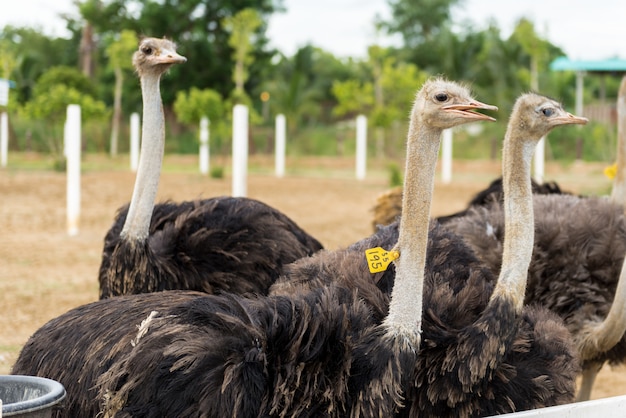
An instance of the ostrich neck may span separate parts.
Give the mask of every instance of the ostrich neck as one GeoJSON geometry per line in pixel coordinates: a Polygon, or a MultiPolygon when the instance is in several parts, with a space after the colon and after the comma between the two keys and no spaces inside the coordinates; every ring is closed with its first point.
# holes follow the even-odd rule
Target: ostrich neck
{"type": "Polygon", "coordinates": [[[620,340],[626,331],[626,293],[626,262],[624,262],[622,267],[613,302],[609,311],[604,321],[594,324],[589,325],[592,329],[588,336],[580,345],[580,353],[583,360],[591,359],[599,352],[607,351],[615,346],[620,340]]]}
{"type": "Polygon", "coordinates": [[[504,200],[505,234],[503,245],[503,255],[501,271],[495,288],[491,298],[492,302],[496,296],[504,297],[512,301],[517,311],[520,312],[523,306],[528,272],[534,245],[534,219],[530,167],[536,141],[528,141],[507,132],[504,143],[503,158],[503,178],[504,200]]]}
{"type": "Polygon", "coordinates": [[[128,213],[121,235],[124,238],[134,238],[138,240],[144,240],[148,238],[150,222],[157,192],[163,156],[165,135],[164,130],[164,118],[159,86],[160,76],[148,73],[141,76],[141,86],[143,101],[143,109],[142,140],[139,163],[133,193],[128,213]]]}
{"type": "Polygon", "coordinates": [[[399,237],[396,248],[400,253],[400,257],[395,262],[396,273],[388,315],[385,321],[385,325],[390,333],[403,336],[417,349],[420,341],[424,274],[428,237],[430,211],[434,184],[434,178],[440,142],[441,130],[427,127],[418,120],[412,120],[410,127],[407,146],[407,153],[402,205],[403,215],[400,221],[399,237]]]}

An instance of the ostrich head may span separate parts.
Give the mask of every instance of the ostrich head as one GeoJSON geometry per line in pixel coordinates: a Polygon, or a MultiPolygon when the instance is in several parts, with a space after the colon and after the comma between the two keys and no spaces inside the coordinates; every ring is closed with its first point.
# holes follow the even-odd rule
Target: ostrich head
{"type": "Polygon", "coordinates": [[[517,130],[515,137],[528,138],[535,138],[537,141],[548,133],[555,127],[562,125],[577,124],[586,124],[588,120],[583,117],[575,116],[565,111],[560,103],[544,96],[533,93],[527,93],[518,98],[511,113],[510,121],[513,121],[512,130],[517,130]]]}
{"type": "Polygon", "coordinates": [[[476,121],[496,121],[492,117],[476,112],[477,109],[488,110],[499,110],[496,106],[489,105],[479,102],[472,97],[468,88],[462,85],[439,78],[435,78],[426,82],[417,94],[414,105],[414,115],[419,114],[421,118],[422,123],[431,127],[439,129],[445,129],[466,123],[476,121]]]}
{"type": "Polygon", "coordinates": [[[167,39],[149,38],[141,39],[138,49],[133,56],[133,64],[137,72],[140,76],[150,73],[161,75],[170,68],[173,64],[186,62],[187,59],[176,52],[176,44],[167,39]]]}

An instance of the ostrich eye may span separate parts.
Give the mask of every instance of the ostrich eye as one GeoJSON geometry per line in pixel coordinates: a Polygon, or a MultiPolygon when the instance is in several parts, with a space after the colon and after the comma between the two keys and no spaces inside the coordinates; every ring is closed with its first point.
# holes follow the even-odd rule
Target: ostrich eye
{"type": "Polygon", "coordinates": [[[435,99],[440,102],[444,102],[448,100],[448,95],[445,93],[439,93],[435,95],[435,99]]]}
{"type": "Polygon", "coordinates": [[[549,117],[553,115],[555,111],[551,108],[546,108],[542,109],[543,116],[549,117]]]}
{"type": "Polygon", "coordinates": [[[142,48],[142,52],[147,55],[151,55],[153,51],[154,50],[150,47],[146,46],[147,47],[142,48]]]}

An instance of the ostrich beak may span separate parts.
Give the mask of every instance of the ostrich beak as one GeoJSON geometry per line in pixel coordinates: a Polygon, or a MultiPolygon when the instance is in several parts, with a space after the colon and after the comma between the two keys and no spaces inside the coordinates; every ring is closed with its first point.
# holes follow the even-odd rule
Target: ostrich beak
{"type": "Polygon", "coordinates": [[[497,111],[498,107],[480,102],[476,100],[473,100],[466,104],[454,104],[442,107],[442,109],[446,111],[452,112],[465,118],[469,121],[479,120],[494,121],[497,120],[493,117],[474,111],[479,109],[482,110],[490,110],[497,111]]]}
{"type": "Polygon", "coordinates": [[[583,125],[587,123],[588,119],[584,117],[575,116],[567,112],[562,116],[558,116],[551,120],[554,126],[574,124],[583,125]]]}
{"type": "Polygon", "coordinates": [[[161,49],[160,53],[156,59],[160,64],[171,64],[184,63],[187,61],[186,57],[179,54],[175,51],[167,49],[161,49]]]}

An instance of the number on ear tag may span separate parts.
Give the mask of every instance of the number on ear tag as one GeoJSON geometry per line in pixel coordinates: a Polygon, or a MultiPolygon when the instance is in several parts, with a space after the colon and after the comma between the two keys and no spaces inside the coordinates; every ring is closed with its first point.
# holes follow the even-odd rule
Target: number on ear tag
{"type": "Polygon", "coordinates": [[[381,272],[386,270],[391,262],[399,257],[399,252],[395,250],[387,251],[380,247],[375,247],[365,251],[367,261],[370,272],[373,273],[381,272]]]}

